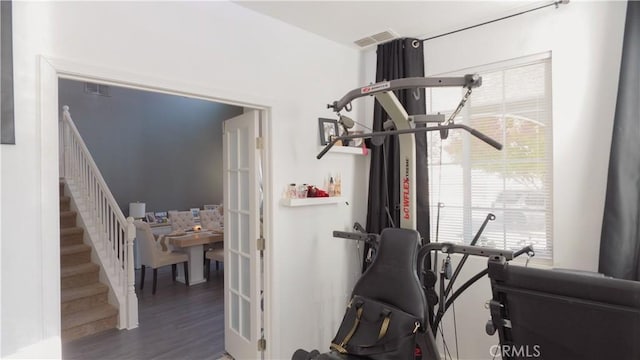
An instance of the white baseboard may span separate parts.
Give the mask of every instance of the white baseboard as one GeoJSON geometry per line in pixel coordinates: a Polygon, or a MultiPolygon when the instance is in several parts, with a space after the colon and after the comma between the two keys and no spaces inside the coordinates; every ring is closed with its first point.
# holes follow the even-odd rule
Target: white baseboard
{"type": "Polygon", "coordinates": [[[2,358],[9,359],[62,359],[61,350],[61,338],[57,336],[46,339],[34,344],[29,345],[18,350],[12,354],[5,356],[3,354],[2,358]]]}

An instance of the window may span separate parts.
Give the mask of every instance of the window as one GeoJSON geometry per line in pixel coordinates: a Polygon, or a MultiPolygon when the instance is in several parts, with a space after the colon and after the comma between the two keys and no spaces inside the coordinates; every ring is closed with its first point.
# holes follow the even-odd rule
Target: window
{"type": "MultiPolygon", "coordinates": [[[[528,244],[533,244],[537,258],[552,259],[552,134],[551,103],[551,63],[548,55],[538,59],[500,64],[484,69],[471,69],[442,76],[450,76],[478,72],[482,77],[482,86],[475,89],[455,122],[466,124],[490,136],[503,144],[503,151],[498,151],[467,133],[459,130],[450,131],[447,139],[441,140],[438,132],[428,132],[432,240],[470,243],[489,212],[493,213],[497,219],[489,222],[479,240],[477,245],[509,249],[518,249],[528,244]]],[[[455,88],[433,88],[428,103],[430,113],[442,113],[448,117],[457,106],[464,92],[455,88]]]]}

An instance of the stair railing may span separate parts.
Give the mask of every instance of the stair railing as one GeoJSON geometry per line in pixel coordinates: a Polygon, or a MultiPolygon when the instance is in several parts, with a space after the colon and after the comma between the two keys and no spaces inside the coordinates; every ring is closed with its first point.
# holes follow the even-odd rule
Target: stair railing
{"type": "Polygon", "coordinates": [[[138,326],[138,303],[134,288],[135,284],[133,246],[136,230],[131,217],[125,218],[102,176],[75,125],[71,117],[68,106],[63,106],[63,112],[59,128],[61,155],[61,176],[64,177],[77,205],[79,213],[85,224],[88,235],[119,305],[119,328],[131,329],[138,326]]]}

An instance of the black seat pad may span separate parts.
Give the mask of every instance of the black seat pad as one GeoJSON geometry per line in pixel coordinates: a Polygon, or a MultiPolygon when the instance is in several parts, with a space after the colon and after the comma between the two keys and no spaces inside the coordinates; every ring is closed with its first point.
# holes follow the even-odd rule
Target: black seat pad
{"type": "Polygon", "coordinates": [[[388,228],[382,231],[379,242],[379,247],[374,261],[356,283],[351,296],[358,295],[387,303],[417,317],[424,324],[424,313],[426,306],[425,296],[417,274],[417,257],[420,241],[419,233],[415,230],[388,228]]]}

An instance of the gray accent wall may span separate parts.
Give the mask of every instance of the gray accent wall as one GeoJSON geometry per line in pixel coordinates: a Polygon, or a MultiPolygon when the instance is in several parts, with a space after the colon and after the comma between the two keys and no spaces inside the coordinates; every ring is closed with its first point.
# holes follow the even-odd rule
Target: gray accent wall
{"type": "Polygon", "coordinates": [[[187,210],[193,207],[202,208],[204,204],[218,204],[223,202],[222,151],[222,121],[241,114],[244,108],[190,98],[110,86],[108,97],[84,93],[84,82],[63,79],[59,81],[59,106],[69,105],[71,116],[104,178],[124,214],[128,215],[129,202],[146,202],[146,212],[174,210],[187,210]]]}

